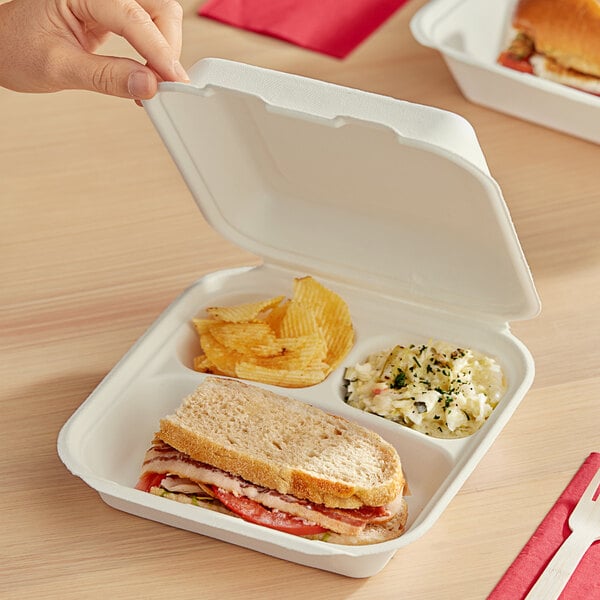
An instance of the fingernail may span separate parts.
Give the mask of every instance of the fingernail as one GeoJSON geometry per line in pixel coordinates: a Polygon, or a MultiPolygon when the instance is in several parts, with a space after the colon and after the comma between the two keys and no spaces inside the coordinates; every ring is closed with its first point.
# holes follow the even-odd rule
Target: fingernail
{"type": "Polygon", "coordinates": [[[185,70],[179,61],[175,61],[173,67],[174,72],[179,80],[186,82],[190,81],[188,76],[185,70]]]}
{"type": "Polygon", "coordinates": [[[151,86],[150,77],[148,73],[144,71],[134,71],[129,75],[128,82],[128,92],[132,98],[147,98],[151,90],[151,86]]]}

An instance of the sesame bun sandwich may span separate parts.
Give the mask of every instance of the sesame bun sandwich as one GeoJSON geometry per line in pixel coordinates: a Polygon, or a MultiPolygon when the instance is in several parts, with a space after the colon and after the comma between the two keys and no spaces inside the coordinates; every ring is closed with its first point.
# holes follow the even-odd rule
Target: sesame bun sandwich
{"type": "Polygon", "coordinates": [[[377,543],[395,538],[403,533],[407,518],[407,506],[403,497],[406,487],[399,456],[394,448],[377,434],[358,425],[299,401],[236,380],[209,376],[192,394],[185,398],[175,413],[162,419],[151,446],[145,456],[137,489],[175,501],[196,505],[201,509],[215,510],[262,526],[313,539],[342,544],[357,545],[377,543]]]}

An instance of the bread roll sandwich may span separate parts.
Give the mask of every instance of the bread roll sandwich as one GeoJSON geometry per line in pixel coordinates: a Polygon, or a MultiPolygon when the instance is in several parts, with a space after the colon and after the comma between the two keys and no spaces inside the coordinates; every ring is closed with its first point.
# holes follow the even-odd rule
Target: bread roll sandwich
{"type": "Polygon", "coordinates": [[[404,530],[407,517],[407,506],[404,499],[405,481],[399,457],[394,447],[370,430],[299,401],[235,380],[209,376],[194,392],[185,399],[175,413],[162,419],[150,449],[146,453],[137,489],[173,500],[215,510],[284,532],[333,543],[357,545],[381,542],[398,537],[404,530]]]}
{"type": "Polygon", "coordinates": [[[502,65],[525,72],[595,94],[600,96],[600,0],[518,0],[512,19],[512,30],[508,48],[499,55],[498,62],[502,65]]]}

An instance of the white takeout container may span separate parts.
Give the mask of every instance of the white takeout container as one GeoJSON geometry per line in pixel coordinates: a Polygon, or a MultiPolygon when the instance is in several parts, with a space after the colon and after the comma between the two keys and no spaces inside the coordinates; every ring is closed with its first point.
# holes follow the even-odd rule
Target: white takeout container
{"type": "Polygon", "coordinates": [[[502,429],[532,383],[535,365],[527,349],[510,332],[508,322],[537,315],[539,301],[500,189],[490,175],[472,127],[458,115],[352,89],[222,60],[206,59],[194,65],[190,84],[162,83],[157,97],[144,104],[207,220],[224,236],[265,258],[261,266],[220,271],[203,277],[176,299],[65,424],[58,438],[58,452],[67,467],[99,493],[109,505],[136,515],[230,542],[290,561],[354,577],[368,577],[380,571],[398,550],[423,535],[435,522],[502,429]],[[310,274],[347,300],[356,330],[356,344],[341,366],[323,382],[312,387],[293,389],[264,386],[367,426],[381,434],[399,450],[411,491],[407,532],[400,538],[376,545],[352,547],[299,538],[212,511],[167,500],[134,489],[145,453],[161,417],[171,412],[206,376],[191,370],[192,358],[200,348],[190,320],[211,305],[226,305],[291,294],[293,277],[310,274]],[[400,343],[418,343],[441,338],[496,356],[506,375],[508,391],[482,429],[467,439],[437,440],[344,404],[343,367],[364,359],[370,352],[400,343]]]}
{"type": "Polygon", "coordinates": [[[410,24],[412,33],[418,42],[441,52],[448,67],[465,97],[471,101],[526,120],[600,144],[600,98],[564,85],[501,66],[496,61],[501,51],[505,49],[509,40],[511,22],[516,0],[433,0],[421,8],[413,17],[410,24]]]}

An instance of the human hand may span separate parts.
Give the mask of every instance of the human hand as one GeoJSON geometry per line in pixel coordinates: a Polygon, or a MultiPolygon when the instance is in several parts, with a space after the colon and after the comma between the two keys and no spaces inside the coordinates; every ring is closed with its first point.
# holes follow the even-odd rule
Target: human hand
{"type": "Polygon", "coordinates": [[[182,39],[182,7],[176,0],[12,0],[0,5],[0,86],[21,92],[51,92],[68,89],[79,89],[139,100],[151,98],[156,92],[159,81],[189,81],[179,61],[182,39]],[[125,38],[146,61],[146,65],[129,58],[104,56],[93,53],[112,32],[125,38]]]}

